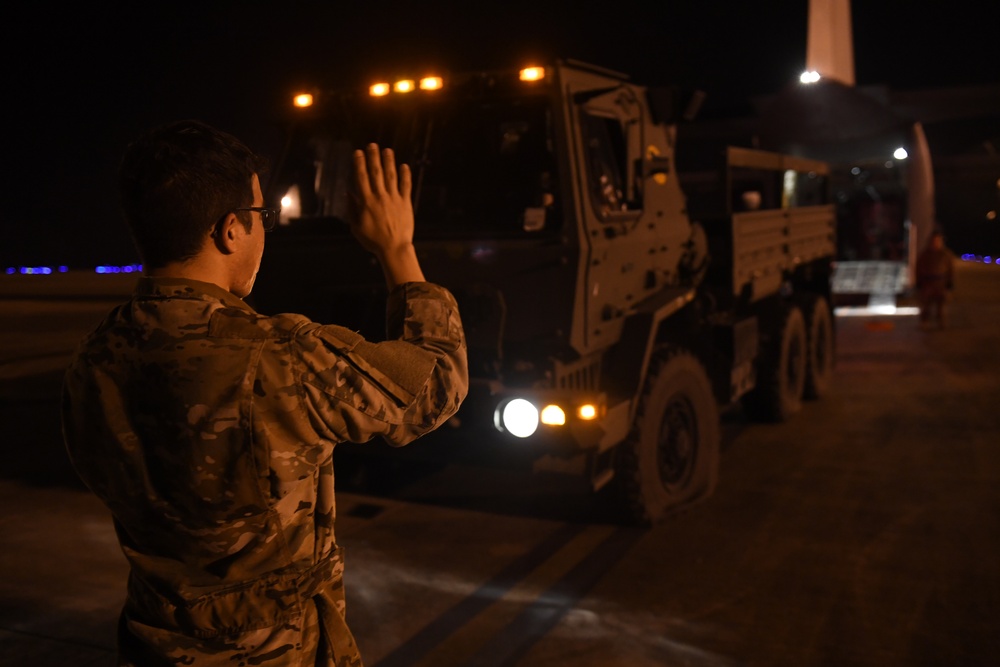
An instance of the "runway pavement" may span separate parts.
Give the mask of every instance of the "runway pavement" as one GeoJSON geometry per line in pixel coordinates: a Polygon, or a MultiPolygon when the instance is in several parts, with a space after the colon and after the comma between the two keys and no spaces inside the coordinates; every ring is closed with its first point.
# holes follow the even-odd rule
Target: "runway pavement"
{"type": "MultiPolygon", "coordinates": [[[[369,667],[444,666],[563,667],[680,665],[698,667],[993,665],[1000,650],[1000,267],[961,265],[950,329],[922,332],[913,316],[843,312],[838,318],[838,363],[832,393],[782,425],[748,424],[738,412],[727,414],[719,488],[711,500],[650,530],[623,529],[581,512],[555,512],[557,488],[505,471],[446,466],[415,474],[384,494],[363,493],[346,483],[338,493],[338,537],[347,552],[348,617],[369,667]]],[[[113,665],[114,632],[127,570],[105,510],[79,485],[62,452],[55,398],[60,372],[74,341],[122,291],[122,280],[106,293],[85,288],[86,278],[64,299],[55,291],[30,298],[0,284],[0,413],[3,459],[0,468],[0,667],[101,666],[113,665]]]]}

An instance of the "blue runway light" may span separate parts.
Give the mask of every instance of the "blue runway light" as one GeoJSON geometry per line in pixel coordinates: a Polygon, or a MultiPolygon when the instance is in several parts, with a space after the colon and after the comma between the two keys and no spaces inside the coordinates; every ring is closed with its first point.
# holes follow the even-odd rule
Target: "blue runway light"
{"type": "Polygon", "coordinates": [[[95,268],[95,272],[99,274],[112,274],[125,273],[142,272],[142,264],[130,264],[121,266],[109,265],[100,265],[95,268]]]}

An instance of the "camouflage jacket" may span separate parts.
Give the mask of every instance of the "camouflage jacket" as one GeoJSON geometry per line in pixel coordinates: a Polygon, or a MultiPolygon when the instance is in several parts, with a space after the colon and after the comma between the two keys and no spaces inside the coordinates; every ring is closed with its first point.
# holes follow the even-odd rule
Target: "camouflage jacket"
{"type": "Polygon", "coordinates": [[[928,247],[918,256],[915,270],[917,287],[922,289],[939,290],[949,290],[953,288],[953,279],[955,256],[949,249],[928,247]]]}
{"type": "Polygon", "coordinates": [[[335,541],[333,446],[342,441],[365,442],[379,435],[393,445],[403,445],[439,426],[457,410],[469,387],[464,336],[455,300],[444,288],[428,283],[407,283],[390,292],[387,312],[388,340],[376,344],[343,327],[317,324],[300,315],[263,316],[223,288],[194,280],[139,278],[132,300],[118,307],[82,342],[63,385],[63,430],[68,453],[81,479],[109,508],[131,572],[119,628],[119,664],[149,667],[160,665],[361,665],[360,655],[345,620],[342,552],[335,541]]]}

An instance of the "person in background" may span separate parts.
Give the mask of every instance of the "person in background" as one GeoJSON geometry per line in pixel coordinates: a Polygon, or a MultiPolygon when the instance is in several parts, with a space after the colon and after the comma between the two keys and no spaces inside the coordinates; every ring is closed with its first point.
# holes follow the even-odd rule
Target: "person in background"
{"type": "Polygon", "coordinates": [[[356,210],[351,226],[357,241],[380,261],[388,287],[388,339],[372,343],[351,330],[292,314],[265,316],[242,301],[251,292],[265,246],[265,235],[279,215],[263,201],[259,178],[265,162],[233,136],[198,121],[182,121],[155,128],[128,146],[119,171],[122,208],[145,269],[130,301],[114,309],[82,342],[63,380],[63,439],[80,479],[108,506],[130,570],[118,634],[119,666],[362,665],[360,654],[346,621],[342,550],[335,539],[334,446],[344,441],[363,442],[378,436],[402,446],[438,427],[457,411],[469,388],[465,339],[455,299],[445,288],[426,282],[414,250],[410,170],[396,167],[393,152],[373,145],[355,152],[356,210]]]}
{"type": "Polygon", "coordinates": [[[943,234],[939,229],[934,229],[925,248],[918,257],[916,267],[916,284],[919,302],[921,328],[927,328],[934,324],[941,328],[945,328],[947,324],[947,305],[953,289],[954,254],[946,247],[943,234]]]}

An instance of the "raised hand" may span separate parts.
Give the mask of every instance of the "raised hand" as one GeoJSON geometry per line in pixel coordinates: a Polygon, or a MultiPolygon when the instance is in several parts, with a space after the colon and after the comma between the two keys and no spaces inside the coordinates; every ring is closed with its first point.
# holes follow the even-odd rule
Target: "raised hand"
{"type": "Polygon", "coordinates": [[[362,246],[378,258],[390,288],[399,283],[424,280],[413,245],[414,217],[412,202],[412,176],[407,164],[400,165],[398,175],[393,151],[387,147],[380,152],[377,144],[370,144],[365,151],[357,150],[354,154],[356,185],[355,215],[351,225],[352,232],[362,246]]]}

